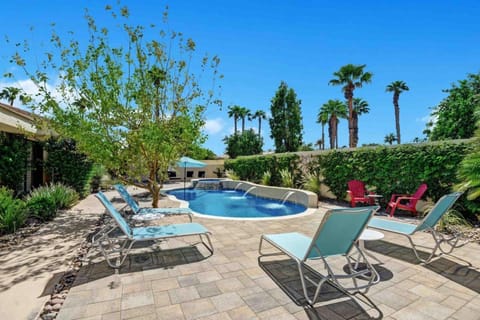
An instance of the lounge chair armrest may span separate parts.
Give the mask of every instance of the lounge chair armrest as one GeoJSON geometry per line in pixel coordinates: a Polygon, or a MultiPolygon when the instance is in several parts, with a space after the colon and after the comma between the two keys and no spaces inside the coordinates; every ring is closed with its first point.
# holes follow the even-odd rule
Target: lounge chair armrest
{"type": "Polygon", "coordinates": [[[391,202],[395,202],[398,197],[408,197],[412,195],[410,194],[392,194],[390,201],[391,202]]]}

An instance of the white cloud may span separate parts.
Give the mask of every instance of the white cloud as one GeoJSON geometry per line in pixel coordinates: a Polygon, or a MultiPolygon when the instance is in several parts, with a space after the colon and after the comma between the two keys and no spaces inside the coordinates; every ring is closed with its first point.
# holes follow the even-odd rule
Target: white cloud
{"type": "MultiPolygon", "coordinates": [[[[4,81],[0,81],[0,88],[10,87],[14,87],[22,89],[26,93],[30,95],[35,101],[39,101],[37,95],[39,91],[37,85],[30,79],[23,79],[25,80],[11,81],[12,82],[4,81]]],[[[61,98],[60,92],[56,91],[55,87],[58,83],[59,79],[57,77],[54,84],[47,84],[47,88],[57,100],[61,98]]],[[[13,104],[20,107],[21,103],[18,98],[13,104]]]]}
{"type": "Polygon", "coordinates": [[[214,135],[222,131],[224,131],[223,130],[225,126],[224,122],[222,118],[217,118],[213,119],[210,119],[206,120],[204,127],[204,129],[208,135],[209,134],[214,135]]]}
{"type": "Polygon", "coordinates": [[[438,118],[438,116],[436,115],[432,116],[431,114],[429,115],[427,115],[420,118],[416,118],[416,121],[419,122],[424,123],[428,123],[430,122],[434,124],[437,122],[438,118]]]}

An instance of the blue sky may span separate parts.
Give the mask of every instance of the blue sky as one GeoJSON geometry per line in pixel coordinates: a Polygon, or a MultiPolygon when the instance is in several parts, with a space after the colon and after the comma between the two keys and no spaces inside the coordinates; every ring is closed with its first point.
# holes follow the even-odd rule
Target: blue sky
{"type": "MultiPolygon", "coordinates": [[[[340,1],[192,1],[145,1],[121,1],[129,7],[134,22],[146,25],[160,20],[165,5],[169,6],[169,24],[171,29],[182,32],[196,41],[198,52],[218,55],[221,60],[220,71],[224,76],[220,96],[224,104],[223,110],[213,106],[206,112],[207,124],[205,130],[210,138],[204,146],[221,155],[225,149],[222,139],[233,132],[233,120],[227,116],[227,106],[234,104],[269,113],[271,100],[282,80],[295,90],[301,102],[305,143],[315,143],[321,136],[321,126],[315,122],[321,105],[330,99],[343,99],[341,88],[327,85],[333,73],[346,63],[366,64],[366,70],[374,74],[372,82],[355,91],[355,97],[360,97],[370,103],[370,113],[359,117],[359,145],[366,143],[382,143],[386,134],[395,132],[394,112],[391,93],[384,92],[386,85],[396,80],[404,80],[411,89],[400,96],[400,116],[402,143],[411,142],[415,137],[424,138],[422,133],[431,111],[446,95],[442,90],[449,88],[452,83],[465,78],[468,73],[480,72],[480,1],[474,1],[340,1]]],[[[14,41],[48,42],[50,23],[55,22],[58,29],[73,30],[81,36],[86,29],[83,14],[86,7],[100,20],[105,4],[116,2],[87,0],[67,1],[56,0],[44,1],[27,0],[22,2],[10,1],[2,3],[0,36],[6,35],[14,41]],[[36,27],[32,36],[31,26],[36,27]]],[[[0,49],[0,74],[14,70],[16,79],[0,79],[0,88],[7,85],[28,86],[23,75],[15,71],[9,63],[11,48],[0,49]]],[[[341,120],[339,128],[339,146],[348,145],[347,120],[341,120]]],[[[273,149],[267,120],[262,126],[262,135],[265,141],[264,150],[273,149]]],[[[247,127],[257,127],[257,122],[248,122],[247,127]]]]}

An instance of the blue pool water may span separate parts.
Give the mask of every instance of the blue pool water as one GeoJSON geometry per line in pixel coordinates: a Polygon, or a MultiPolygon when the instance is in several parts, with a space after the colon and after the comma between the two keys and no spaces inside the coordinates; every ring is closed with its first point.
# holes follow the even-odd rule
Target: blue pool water
{"type": "Polygon", "coordinates": [[[184,189],[176,189],[165,192],[174,196],[178,199],[188,201],[190,208],[194,211],[202,214],[221,217],[240,218],[268,218],[292,215],[306,211],[306,207],[298,204],[286,201],[283,205],[280,200],[266,199],[248,194],[244,196],[245,191],[225,190],[208,190],[186,189],[184,194],[184,189]]]}

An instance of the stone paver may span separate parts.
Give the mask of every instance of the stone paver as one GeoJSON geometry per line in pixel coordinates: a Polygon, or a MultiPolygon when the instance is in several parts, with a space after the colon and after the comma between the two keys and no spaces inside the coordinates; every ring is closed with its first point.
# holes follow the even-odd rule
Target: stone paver
{"type": "MultiPolygon", "coordinates": [[[[474,268],[462,267],[463,262],[449,257],[443,257],[426,266],[417,263],[404,238],[385,232],[385,239],[366,243],[367,249],[385,263],[375,265],[383,280],[365,295],[373,302],[373,307],[360,299],[352,299],[327,286],[319,303],[312,308],[305,307],[297,271],[295,265],[281,257],[273,258],[258,264],[258,245],[261,234],[299,231],[307,235],[313,234],[329,205],[323,204],[314,214],[288,219],[253,221],[239,221],[194,217],[194,221],[202,224],[211,231],[215,253],[210,256],[202,246],[189,247],[196,239],[179,239],[160,243],[157,250],[143,250],[133,252],[125,265],[117,273],[106,265],[102,256],[93,248],[89,255],[89,263],[83,267],[60,312],[58,319],[276,319],[363,319],[377,316],[381,313],[384,319],[477,319],[480,311],[480,249],[478,244],[470,244],[454,252],[460,257],[472,263],[474,268]]],[[[82,212],[85,216],[84,223],[91,223],[102,211],[101,204],[94,200],[90,202],[91,208],[82,212]]],[[[74,249],[81,241],[86,229],[82,232],[77,229],[69,241],[78,237],[79,241],[73,241],[69,249],[74,249]]],[[[432,245],[431,235],[419,233],[416,237],[421,243],[432,245]]],[[[17,280],[20,272],[27,272],[27,265],[8,272],[17,280]]],[[[335,260],[334,266],[341,269],[345,264],[345,260],[335,260]]],[[[7,309],[2,304],[2,293],[0,290],[0,313],[7,309]]],[[[6,284],[5,276],[0,272],[0,284],[6,284]]],[[[50,275],[58,271],[57,267],[48,270],[50,275]]],[[[27,255],[23,261],[29,262],[33,258],[27,255]]],[[[18,255],[11,254],[11,259],[19,259],[18,255]]],[[[17,284],[11,283],[10,287],[15,288],[17,284]]],[[[13,318],[0,316],[0,319],[13,318]]]]}

